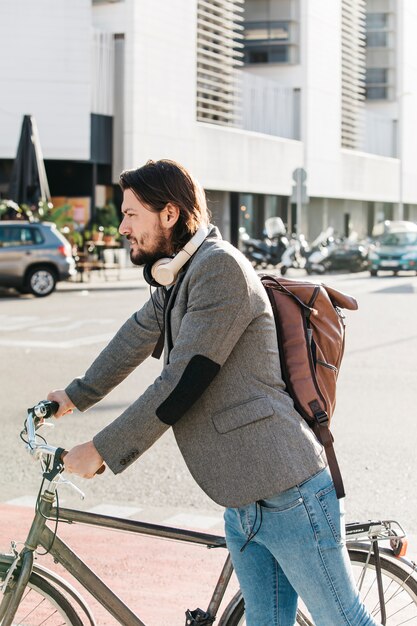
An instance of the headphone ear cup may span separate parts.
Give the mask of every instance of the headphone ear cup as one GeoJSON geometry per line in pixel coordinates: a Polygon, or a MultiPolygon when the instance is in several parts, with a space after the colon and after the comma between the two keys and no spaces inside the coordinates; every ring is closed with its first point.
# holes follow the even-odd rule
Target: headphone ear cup
{"type": "Polygon", "coordinates": [[[161,285],[153,278],[152,273],[152,264],[146,264],[143,268],[143,276],[146,282],[150,285],[154,287],[160,287],[161,285]]]}
{"type": "MultiPolygon", "coordinates": [[[[166,287],[172,285],[176,280],[178,272],[184,263],[180,261],[182,257],[180,251],[175,258],[162,258],[156,261],[152,266],[151,271],[152,277],[159,286],[164,286],[166,287]]],[[[185,255],[188,261],[189,256],[185,255]]]]}

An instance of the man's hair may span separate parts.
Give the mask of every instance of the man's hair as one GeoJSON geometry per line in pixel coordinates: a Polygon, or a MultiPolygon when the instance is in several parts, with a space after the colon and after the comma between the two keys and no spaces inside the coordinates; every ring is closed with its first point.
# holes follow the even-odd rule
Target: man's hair
{"type": "Polygon", "coordinates": [[[182,248],[195,233],[200,225],[205,225],[209,224],[210,214],[207,205],[205,194],[201,186],[181,164],[166,159],[156,161],[150,160],[143,166],[137,169],[123,171],[120,176],[119,183],[123,191],[129,188],[141,202],[149,209],[161,212],[169,202],[178,207],[180,214],[179,218],[173,230],[172,239],[172,245],[175,252],[182,248]]]}

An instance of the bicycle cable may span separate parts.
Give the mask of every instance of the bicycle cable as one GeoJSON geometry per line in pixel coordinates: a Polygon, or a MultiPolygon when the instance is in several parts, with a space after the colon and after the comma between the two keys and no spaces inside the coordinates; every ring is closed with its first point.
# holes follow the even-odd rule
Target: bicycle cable
{"type": "MultiPolygon", "coordinates": [[[[48,549],[44,553],[37,552],[38,556],[43,556],[49,553],[54,543],[58,528],[59,518],[59,496],[57,491],[55,491],[56,505],[56,509],[55,526],[51,543],[48,549]]],[[[43,477],[36,499],[35,507],[35,511],[41,515],[46,520],[51,520],[54,518],[50,518],[44,515],[40,508],[41,495],[45,481],[45,477],[43,477]]],[[[27,434],[27,418],[24,422],[24,426],[20,434],[20,439],[33,450],[32,444],[25,438],[25,434],[27,434]]],[[[48,456],[43,468],[44,472],[48,472],[50,468],[51,460],[48,456]]],[[[46,439],[38,433],[36,433],[36,437],[40,439],[43,443],[47,444],[46,439]]]]}
{"type": "MultiPolygon", "coordinates": [[[[37,555],[42,556],[47,555],[50,551],[52,547],[56,537],[58,528],[59,521],[59,496],[57,491],[55,491],[56,505],[55,507],[56,511],[55,523],[55,527],[53,531],[53,536],[49,547],[43,553],[37,552],[37,555]]],[[[41,496],[43,490],[43,486],[45,482],[45,478],[43,478],[40,486],[36,500],[35,511],[41,515],[46,521],[53,520],[53,518],[48,517],[40,510],[40,506],[41,496]]],[[[45,471],[48,472],[50,465],[50,460],[48,457],[48,461],[45,464],[45,471]]]]}

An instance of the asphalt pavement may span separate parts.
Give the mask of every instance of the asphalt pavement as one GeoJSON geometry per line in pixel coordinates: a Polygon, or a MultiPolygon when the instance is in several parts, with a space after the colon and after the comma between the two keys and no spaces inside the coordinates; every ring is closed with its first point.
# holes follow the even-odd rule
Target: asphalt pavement
{"type": "MultiPolygon", "coordinates": [[[[338,385],[338,404],[332,425],[336,450],[344,478],[347,495],[345,506],[347,520],[398,519],[410,534],[410,555],[417,557],[417,506],[414,500],[414,485],[417,468],[415,413],[416,399],[415,380],[417,345],[417,277],[410,275],[369,277],[367,273],[324,276],[323,281],[358,298],[359,311],[347,313],[347,344],[338,385]]],[[[0,296],[0,377],[2,389],[2,429],[0,464],[0,516],[9,523],[2,525],[1,548],[6,548],[10,530],[19,531],[19,518],[28,520],[39,485],[39,471],[29,459],[18,437],[25,415],[25,409],[44,397],[50,389],[65,386],[74,376],[82,374],[97,354],[125,320],[148,298],[149,290],[138,269],[129,267],[106,275],[94,271],[88,281],[60,283],[55,294],[43,300],[4,291],[0,296]]],[[[86,494],[84,501],[68,487],[61,489],[62,505],[219,533],[222,527],[222,508],[212,502],[193,481],[178,451],[172,432],[168,431],[146,454],[121,475],[114,476],[108,471],[91,481],[76,479],[76,483],[86,494]]],[[[161,362],[150,358],[103,401],[85,414],[75,413],[56,422],[55,428],[46,432],[51,444],[68,447],[89,439],[147,388],[160,373],[161,362]]],[[[170,575],[176,579],[178,568],[184,566],[181,548],[173,559],[170,575]]],[[[94,546],[91,536],[86,534],[84,546],[94,546]]],[[[173,622],[158,620],[158,624],[184,623],[179,617],[173,622]]],[[[203,570],[210,566],[203,555],[200,564],[203,570]]],[[[306,278],[301,272],[293,272],[292,277],[306,278]]],[[[134,554],[139,563],[140,554],[134,554]]]]}

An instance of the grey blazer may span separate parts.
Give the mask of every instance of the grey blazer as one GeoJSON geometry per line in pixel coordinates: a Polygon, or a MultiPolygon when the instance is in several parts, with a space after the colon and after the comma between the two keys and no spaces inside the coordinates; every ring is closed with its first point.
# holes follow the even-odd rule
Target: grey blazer
{"type": "Polygon", "coordinates": [[[227,506],[240,506],[269,497],[302,482],[326,465],[321,445],[295,409],[282,381],[274,322],[269,301],[254,269],[237,249],[222,239],[216,228],[212,228],[207,238],[169,291],[158,288],[152,304],[151,299],[125,323],[82,378],[76,379],[65,389],[77,408],[84,411],[100,400],[151,354],[160,334],[160,326],[165,325],[164,367],[162,373],[148,389],[117,418],[94,437],[94,445],[115,474],[123,471],[152,445],[171,426],[179,447],[190,471],[201,488],[217,503],[227,506]]]}

